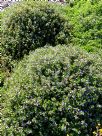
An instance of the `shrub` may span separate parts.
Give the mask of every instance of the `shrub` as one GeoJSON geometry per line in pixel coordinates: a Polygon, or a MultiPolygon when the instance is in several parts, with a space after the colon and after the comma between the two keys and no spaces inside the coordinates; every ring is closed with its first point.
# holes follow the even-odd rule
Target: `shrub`
{"type": "Polygon", "coordinates": [[[0,59],[0,87],[3,87],[5,79],[10,76],[10,74],[13,70],[13,69],[16,65],[17,62],[16,61],[12,61],[10,56],[7,56],[5,53],[4,55],[1,47],[0,52],[1,50],[0,59]]]}
{"type": "Polygon", "coordinates": [[[72,39],[73,44],[78,45],[79,45],[83,48],[90,52],[90,51],[93,52],[93,51],[98,52],[99,49],[102,49],[102,15],[101,17],[102,11],[102,1],[100,0],[79,0],[77,1],[75,0],[75,3],[73,7],[71,8],[67,6],[67,15],[70,19],[70,22],[73,26],[73,41],[72,39]]]}
{"type": "MultiPolygon", "coordinates": [[[[3,13],[3,18],[1,22],[2,34],[2,46],[4,51],[7,55],[11,55],[13,59],[18,59],[25,55],[23,54],[28,54],[30,50],[34,50],[39,47],[42,47],[47,44],[54,46],[59,43],[62,44],[63,44],[70,41],[70,35],[71,37],[70,30],[71,28],[69,24],[68,25],[68,20],[65,19],[63,15],[61,15],[61,11],[56,10],[58,9],[58,5],[57,4],[53,4],[46,2],[38,2],[30,1],[28,2],[24,2],[17,4],[14,5],[16,6],[12,6],[9,8],[4,12],[3,13]]],[[[59,4],[59,8],[61,8],[60,6],[59,4]]]]}
{"type": "Polygon", "coordinates": [[[13,68],[14,67],[16,63],[13,62],[15,61],[11,61],[11,60],[8,56],[1,54],[0,57],[0,87],[3,87],[4,82],[7,77],[9,77],[11,72],[12,72],[13,68]]]}
{"type": "Polygon", "coordinates": [[[5,97],[3,97],[5,100],[2,105],[3,105],[2,114],[2,131],[2,135],[6,135],[9,136],[13,135],[32,136],[65,136],[68,134],[71,136],[91,136],[91,135],[95,128],[98,123],[102,124],[102,113],[101,115],[102,107],[102,73],[102,61],[99,56],[91,55],[76,48],[63,46],[64,47],[60,46],[62,45],[54,47],[49,47],[38,49],[34,52],[32,52],[29,56],[22,60],[15,70],[15,71],[5,84],[4,90],[6,91],[5,97]]]}

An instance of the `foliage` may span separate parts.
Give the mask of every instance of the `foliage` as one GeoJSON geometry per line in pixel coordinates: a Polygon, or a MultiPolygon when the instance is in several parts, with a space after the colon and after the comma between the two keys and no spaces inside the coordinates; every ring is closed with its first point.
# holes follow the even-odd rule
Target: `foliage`
{"type": "Polygon", "coordinates": [[[96,131],[93,132],[93,136],[102,136],[102,129],[99,123],[96,127],[96,131]]]}
{"type": "Polygon", "coordinates": [[[74,29],[73,30],[73,44],[78,45],[90,52],[90,51],[93,52],[93,51],[98,52],[100,48],[101,50],[102,48],[102,15],[101,17],[102,11],[102,0],[75,0],[74,5],[71,9],[68,5],[65,12],[70,19],[71,24],[72,24],[74,29]]]}
{"type": "Polygon", "coordinates": [[[35,52],[32,52],[29,56],[24,58],[17,67],[11,77],[6,82],[4,87],[5,95],[3,92],[2,108],[3,106],[2,113],[2,135],[6,135],[9,136],[14,135],[21,136],[19,135],[26,136],[64,136],[68,135],[73,136],[90,136],[94,130],[97,123],[102,124],[102,113],[101,115],[102,107],[102,73],[102,62],[101,58],[97,55],[92,55],[80,50],[76,47],[68,47],[59,45],[55,47],[47,47],[35,50],[35,52]]]}
{"type": "Polygon", "coordinates": [[[54,46],[59,43],[62,44],[69,42],[71,37],[71,27],[68,22],[69,21],[65,19],[57,9],[58,5],[57,4],[53,4],[46,2],[40,2],[28,1],[26,2],[21,2],[12,7],[12,6],[3,12],[3,17],[1,22],[2,34],[2,41],[1,39],[2,47],[4,52],[2,53],[13,56],[12,57],[12,59],[18,59],[24,56],[24,54],[28,54],[30,50],[35,50],[36,48],[45,46],[47,44],[54,46]]]}
{"type": "Polygon", "coordinates": [[[10,76],[10,74],[12,71],[17,62],[11,61],[11,58],[4,54],[0,54],[0,87],[3,87],[4,82],[6,78],[10,76]]]}

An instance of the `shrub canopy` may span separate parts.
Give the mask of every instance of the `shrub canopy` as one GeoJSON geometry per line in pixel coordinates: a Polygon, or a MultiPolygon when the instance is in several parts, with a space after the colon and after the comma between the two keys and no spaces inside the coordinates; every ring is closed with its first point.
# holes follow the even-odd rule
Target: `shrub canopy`
{"type": "Polygon", "coordinates": [[[97,52],[101,49],[102,51],[102,14],[102,0],[71,0],[69,0],[74,2],[74,4],[72,8],[71,9],[68,5],[65,12],[69,18],[70,20],[70,22],[73,26],[73,30],[72,35],[73,33],[73,38],[72,43],[75,45],[79,45],[83,48],[90,52],[97,52]]]}
{"type": "MultiPolygon", "coordinates": [[[[30,1],[28,2],[21,2],[12,6],[3,12],[3,16],[1,21],[2,35],[2,47],[4,51],[7,55],[11,55],[13,59],[18,59],[25,55],[23,54],[28,54],[30,50],[34,50],[39,47],[42,47],[47,44],[54,46],[59,43],[62,44],[66,43],[70,41],[71,35],[70,31],[71,27],[68,23],[68,20],[65,19],[63,15],[61,15],[61,11],[59,12],[57,6],[58,8],[58,5],[57,4],[53,4],[46,2],[38,2],[30,1]]],[[[60,10],[61,8],[61,6],[59,5],[60,10]]]]}
{"type": "Polygon", "coordinates": [[[33,136],[65,136],[68,134],[74,136],[86,136],[84,135],[90,136],[95,128],[96,124],[98,123],[102,124],[102,113],[101,115],[102,107],[102,73],[102,61],[99,56],[91,55],[76,48],[63,46],[57,46],[55,47],[49,47],[38,49],[34,52],[33,52],[27,57],[23,59],[15,70],[15,71],[5,84],[4,90],[6,91],[5,99],[3,106],[2,115],[2,121],[4,125],[2,125],[2,134],[10,136],[12,135],[33,136]]]}

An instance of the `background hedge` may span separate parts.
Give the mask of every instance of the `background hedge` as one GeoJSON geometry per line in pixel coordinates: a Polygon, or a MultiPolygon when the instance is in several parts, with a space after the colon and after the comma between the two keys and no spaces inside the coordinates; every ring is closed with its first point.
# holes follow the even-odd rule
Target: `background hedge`
{"type": "Polygon", "coordinates": [[[6,94],[3,93],[2,116],[2,135],[6,135],[9,136],[13,135],[32,136],[65,136],[68,134],[71,136],[91,136],[93,131],[98,123],[102,124],[102,113],[101,115],[102,107],[102,75],[99,73],[102,73],[102,61],[98,55],[91,55],[76,48],[63,46],[59,46],[46,48],[37,49],[34,53],[33,51],[29,56],[22,60],[18,66],[15,71],[5,84],[4,89],[6,94]]]}
{"type": "Polygon", "coordinates": [[[12,57],[12,59],[18,59],[25,55],[23,54],[28,54],[30,50],[35,50],[36,48],[45,46],[47,44],[54,46],[59,43],[62,44],[69,42],[70,42],[71,34],[71,27],[68,22],[69,21],[65,19],[63,15],[61,15],[61,11],[57,11],[58,7],[61,8],[61,6],[57,4],[53,4],[46,2],[38,2],[30,1],[28,2],[21,2],[12,6],[11,7],[6,9],[2,14],[3,14],[1,22],[2,36],[1,42],[2,46],[4,52],[2,53],[13,56],[12,57]]]}
{"type": "Polygon", "coordinates": [[[101,17],[102,11],[102,0],[76,0],[74,1],[74,5],[71,9],[68,5],[66,8],[67,10],[65,12],[70,19],[70,22],[73,26],[73,38],[72,42],[74,45],[78,45],[83,48],[87,50],[89,52],[99,52],[100,48],[102,51],[102,15],[101,17]]]}

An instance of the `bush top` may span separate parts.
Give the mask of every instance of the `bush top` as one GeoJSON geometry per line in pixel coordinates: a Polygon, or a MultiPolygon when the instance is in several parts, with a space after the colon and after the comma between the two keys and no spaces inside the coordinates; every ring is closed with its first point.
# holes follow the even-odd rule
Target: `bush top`
{"type": "Polygon", "coordinates": [[[22,58],[25,54],[29,54],[29,51],[34,50],[39,47],[42,47],[48,44],[52,46],[56,46],[56,44],[62,44],[69,43],[71,40],[71,26],[68,21],[62,14],[58,9],[56,3],[55,5],[50,3],[51,4],[44,2],[35,2],[29,1],[31,2],[23,2],[19,4],[16,4],[11,8],[7,10],[5,10],[4,15],[1,22],[1,27],[2,35],[1,42],[4,53],[11,56],[13,60],[14,59],[18,59],[22,58]]]}
{"type": "Polygon", "coordinates": [[[93,129],[99,121],[101,125],[101,117],[102,117],[100,108],[101,104],[101,99],[102,95],[101,91],[102,87],[102,71],[102,61],[99,56],[95,55],[91,55],[81,50],[71,46],[69,47],[59,45],[55,47],[47,47],[35,50],[35,52],[31,52],[29,56],[25,57],[20,63],[12,75],[5,84],[6,95],[5,96],[5,102],[3,111],[3,115],[2,119],[5,119],[5,124],[3,134],[7,133],[8,134],[22,135],[27,136],[31,135],[38,136],[43,136],[47,135],[56,136],[65,136],[69,134],[78,136],[80,131],[80,136],[83,136],[87,134],[91,134],[93,129]],[[95,117],[93,120],[93,116],[95,117]]]}
{"type": "MultiPolygon", "coordinates": [[[[56,68],[61,65],[60,64],[66,67],[66,69],[63,69],[63,71],[69,68],[69,69],[69,73],[71,69],[70,68],[76,66],[74,67],[78,67],[74,70],[76,71],[71,71],[73,72],[72,75],[73,75],[79,71],[83,68],[83,70],[85,66],[86,67],[89,69],[88,73],[85,73],[88,77],[89,76],[91,75],[87,75],[89,73],[94,75],[97,77],[101,77],[100,73],[102,72],[102,66],[101,68],[102,62],[101,58],[97,55],[93,55],[79,49],[76,49],[79,47],[73,47],[71,46],[67,47],[64,45],[57,45],[59,46],[52,48],[54,47],[46,47],[38,49],[33,52],[30,53],[30,55],[25,57],[20,63],[16,69],[13,75],[10,80],[10,84],[15,80],[16,82],[16,77],[18,80],[17,85],[18,87],[19,82],[20,82],[24,83],[22,81],[25,76],[26,79],[28,75],[28,78],[31,74],[31,76],[35,76],[35,80],[36,78],[36,71],[42,70],[44,68],[45,70],[50,69],[54,72],[55,66],[56,68]]],[[[42,72],[40,76],[43,76],[43,74],[42,72]]],[[[12,89],[12,84],[11,87],[12,89]]],[[[64,74],[63,76],[65,76],[64,74]]],[[[30,80],[29,78],[28,80],[30,80]]],[[[60,67],[59,68],[60,70],[60,67]]],[[[36,80],[35,81],[36,83],[36,80]]]]}

